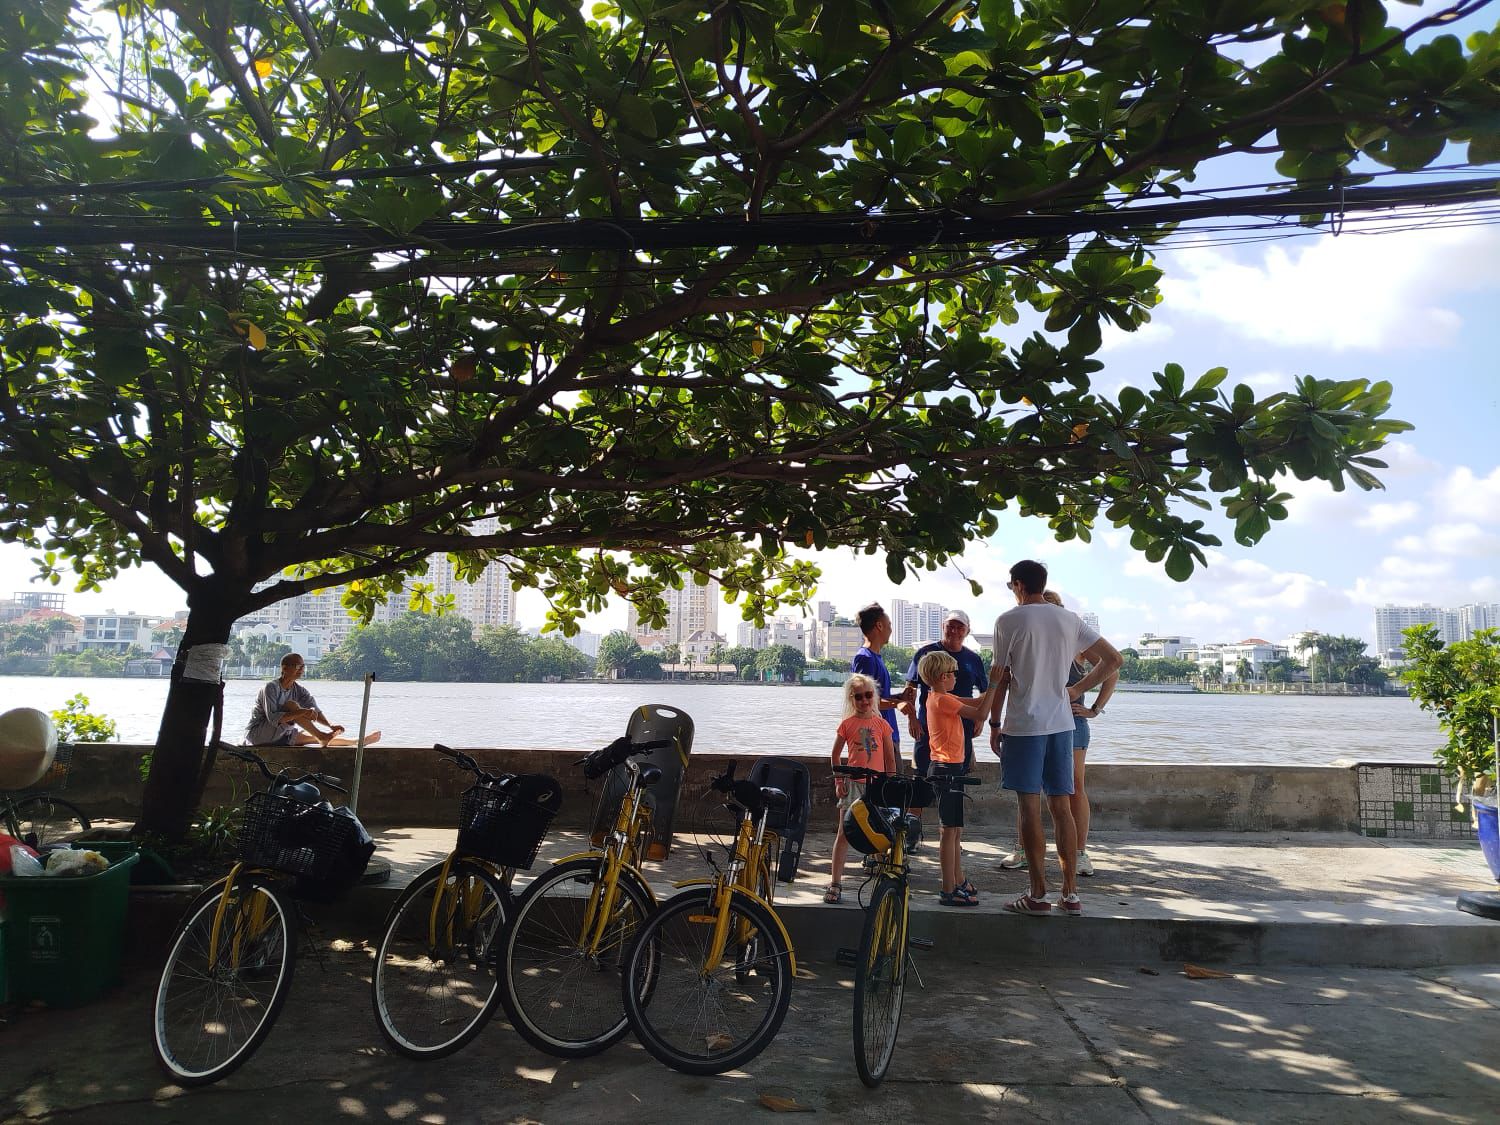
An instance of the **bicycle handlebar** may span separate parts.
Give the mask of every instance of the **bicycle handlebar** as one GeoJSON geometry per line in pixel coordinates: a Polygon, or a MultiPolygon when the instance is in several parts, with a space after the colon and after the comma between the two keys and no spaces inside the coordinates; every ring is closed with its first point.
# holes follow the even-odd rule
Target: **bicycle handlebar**
{"type": "Polygon", "coordinates": [[[509,774],[493,774],[481,768],[472,756],[441,744],[435,744],[432,749],[449,760],[449,764],[475,774],[482,784],[499,786],[515,775],[509,774]]]}
{"type": "Polygon", "coordinates": [[[627,735],[619,738],[607,746],[590,753],[580,760],[579,765],[583,770],[585,778],[592,780],[604,775],[611,769],[633,757],[674,746],[673,739],[658,739],[640,743],[632,742],[627,735]]]}
{"type": "Polygon", "coordinates": [[[758,818],[770,807],[786,804],[788,797],[784,792],[770,787],[762,787],[747,779],[735,779],[737,763],[731,760],[725,773],[712,779],[710,783],[710,790],[724,794],[753,818],[758,818]]]}
{"type": "Polygon", "coordinates": [[[291,767],[285,767],[275,773],[272,772],[263,758],[252,750],[242,747],[236,747],[221,743],[218,749],[244,762],[257,766],[264,777],[274,785],[297,784],[306,781],[311,781],[320,786],[324,785],[346,795],[349,791],[340,784],[340,778],[334,775],[319,772],[305,771],[298,776],[293,776],[291,767]]]}

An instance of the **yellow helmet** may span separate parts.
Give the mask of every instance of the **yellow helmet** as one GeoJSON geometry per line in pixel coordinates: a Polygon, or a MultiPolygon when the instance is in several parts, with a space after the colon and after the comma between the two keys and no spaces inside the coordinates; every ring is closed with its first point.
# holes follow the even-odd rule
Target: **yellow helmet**
{"type": "Polygon", "coordinates": [[[851,805],[844,818],[842,829],[844,837],[855,851],[866,855],[887,853],[891,848],[896,830],[901,818],[899,810],[885,809],[862,797],[851,805]]]}

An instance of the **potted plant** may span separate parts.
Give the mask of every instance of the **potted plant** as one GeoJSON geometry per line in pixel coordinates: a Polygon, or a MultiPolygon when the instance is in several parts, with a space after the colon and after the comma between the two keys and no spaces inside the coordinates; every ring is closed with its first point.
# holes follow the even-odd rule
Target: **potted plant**
{"type": "Polygon", "coordinates": [[[1477,631],[1470,640],[1444,645],[1431,625],[1417,625],[1404,631],[1408,667],[1403,676],[1413,698],[1423,709],[1435,713],[1448,740],[1435,754],[1448,772],[1457,778],[1460,801],[1467,787],[1482,849],[1493,874],[1500,882],[1500,841],[1497,836],[1496,742],[1500,716],[1500,632],[1490,629],[1477,631]]]}

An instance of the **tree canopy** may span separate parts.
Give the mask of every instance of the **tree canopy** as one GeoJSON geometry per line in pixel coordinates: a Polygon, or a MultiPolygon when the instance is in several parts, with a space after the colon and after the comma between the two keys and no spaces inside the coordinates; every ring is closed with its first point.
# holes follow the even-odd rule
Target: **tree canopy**
{"type": "MultiPolygon", "coordinates": [[[[1385,381],[1299,379],[1295,390],[1260,398],[1221,368],[1194,374],[1166,364],[1150,385],[1097,394],[1101,325],[1135,330],[1159,300],[1152,247],[1182,219],[1224,214],[1316,218],[1333,207],[1389,206],[1354,161],[1420,170],[1455,142],[1476,162],[1496,157],[1496,37],[1430,34],[1488,0],[1455,0],[1399,30],[1375,0],[1197,3],[1192,0],[731,0],[710,9],[662,0],[265,0],[196,4],[175,0],[11,0],[0,13],[0,131],[8,151],[0,177],[0,538],[35,545],[46,575],[76,568],[87,588],[141,562],[162,569],[189,597],[183,649],[223,641],[234,618],[296,593],[347,582],[351,607],[367,610],[440,551],[457,552],[471,574],[502,557],[517,584],[541,589],[560,628],[623,594],[658,624],[663,586],[714,573],[752,619],[810,596],[814,571],[786,549],[850,545],[883,555],[893,579],[943,564],[1015,508],[1073,539],[1102,522],[1130,529],[1133,545],[1181,580],[1218,540],[1192,510],[1218,501],[1247,545],[1287,513],[1278,473],[1375,488],[1380,444],[1397,431],[1385,381]],[[1246,153],[1276,153],[1281,194],[1225,200],[1183,194],[1205,165],[1246,153]],[[1016,330],[1028,308],[1045,330],[1016,330]]],[[[209,709],[173,687],[148,792],[146,820],[167,833],[181,828],[209,709]]]]}

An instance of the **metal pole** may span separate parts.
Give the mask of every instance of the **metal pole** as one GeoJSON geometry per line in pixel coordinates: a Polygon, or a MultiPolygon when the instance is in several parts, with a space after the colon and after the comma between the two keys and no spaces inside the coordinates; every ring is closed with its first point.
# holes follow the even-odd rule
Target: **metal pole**
{"type": "Polygon", "coordinates": [[[358,800],[362,770],[365,737],[367,728],[367,720],[371,686],[375,678],[373,673],[366,672],[363,680],[364,688],[358,738],[356,743],[354,767],[349,795],[348,807],[357,814],[358,810],[358,800]]]}

